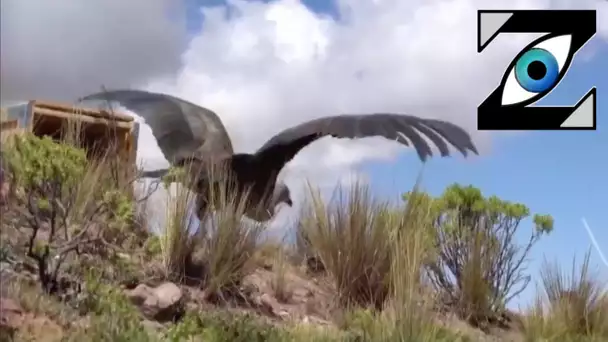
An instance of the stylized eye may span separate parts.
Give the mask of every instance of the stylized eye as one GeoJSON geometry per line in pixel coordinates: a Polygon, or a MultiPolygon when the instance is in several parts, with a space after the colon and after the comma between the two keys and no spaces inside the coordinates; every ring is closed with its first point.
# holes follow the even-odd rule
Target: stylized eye
{"type": "Polygon", "coordinates": [[[526,48],[519,56],[512,66],[504,83],[501,103],[503,106],[507,105],[518,104],[522,102],[536,102],[555,87],[561,79],[565,73],[571,47],[572,35],[562,35],[560,36],[554,36],[543,40],[531,47],[526,48]],[[529,101],[534,98],[537,101],[529,101]]]}

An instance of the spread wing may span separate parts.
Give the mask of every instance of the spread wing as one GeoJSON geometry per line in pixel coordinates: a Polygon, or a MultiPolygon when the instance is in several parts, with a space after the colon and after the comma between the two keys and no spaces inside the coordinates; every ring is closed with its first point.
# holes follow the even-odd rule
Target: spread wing
{"type": "Polygon", "coordinates": [[[341,115],[322,118],[306,122],[283,131],[273,137],[256,152],[256,156],[263,164],[278,171],[303,148],[314,141],[325,136],[330,136],[338,138],[359,138],[377,136],[396,141],[407,146],[413,146],[423,162],[432,155],[432,150],[422,135],[426,136],[439,150],[443,157],[450,156],[449,143],[466,157],[469,151],[477,154],[478,152],[468,133],[457,125],[439,120],[418,118],[414,116],[397,114],[369,114],[367,115],[341,115]]]}
{"type": "Polygon", "coordinates": [[[166,159],[173,163],[180,163],[192,157],[199,158],[218,158],[233,155],[233,148],[229,137],[224,126],[218,116],[213,112],[207,109],[169,95],[136,90],[114,90],[88,95],[79,100],[84,101],[94,100],[101,101],[115,102],[141,116],[150,127],[155,138],[166,159]]]}

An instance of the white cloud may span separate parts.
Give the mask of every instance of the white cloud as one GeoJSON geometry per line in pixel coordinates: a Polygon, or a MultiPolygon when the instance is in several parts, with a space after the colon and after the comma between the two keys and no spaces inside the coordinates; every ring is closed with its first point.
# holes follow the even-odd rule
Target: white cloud
{"type": "Polygon", "coordinates": [[[1,71],[1,99],[3,103],[36,98],[70,101],[89,92],[99,91],[102,84],[108,87],[126,87],[144,83],[158,76],[175,74],[181,65],[180,57],[187,43],[183,11],[178,1],[162,0],[134,0],[130,1],[112,0],[91,1],[69,0],[30,0],[26,1],[1,1],[1,47],[0,51],[1,71]]]}
{"type": "MultiPolygon", "coordinates": [[[[280,130],[309,119],[340,113],[395,111],[449,120],[468,128],[483,151],[489,147],[489,135],[475,131],[475,108],[494,86],[515,54],[528,43],[533,35],[500,36],[482,56],[475,53],[476,8],[549,8],[550,2],[542,0],[510,1],[401,1],[395,0],[373,1],[339,1],[340,21],[315,14],[296,0],[284,0],[269,3],[229,1],[230,7],[203,8],[205,20],[202,31],[196,35],[184,56],[184,69],[174,80],[152,84],[149,89],[177,95],[210,108],[221,115],[238,151],[251,152],[280,130]]],[[[335,173],[342,174],[363,161],[371,159],[390,159],[403,150],[395,144],[372,139],[350,142],[327,139],[307,147],[284,171],[285,181],[293,188],[306,177],[321,185],[335,186],[335,173]]]]}
{"type": "MultiPolygon", "coordinates": [[[[185,51],[181,51],[181,19],[168,20],[161,8],[169,1],[157,0],[122,2],[88,0],[86,7],[75,0],[65,0],[50,5],[40,1],[2,3],[2,97],[26,96],[30,98],[38,96],[77,97],[103,84],[114,86],[141,84],[149,90],[172,94],[214,110],[223,120],[238,152],[252,152],[274,134],[287,127],[313,118],[341,113],[401,112],[448,120],[469,129],[482,152],[490,146],[490,135],[475,130],[476,106],[496,85],[508,63],[532,38],[528,35],[501,35],[480,56],[476,51],[476,9],[481,8],[543,9],[548,8],[599,8],[598,24],[602,33],[608,35],[608,25],[602,22],[608,13],[607,3],[596,0],[509,0],[376,0],[338,0],[339,20],[316,14],[296,0],[281,0],[268,3],[230,0],[228,7],[201,8],[204,18],[202,31],[195,34],[185,51]],[[183,52],[179,72],[176,57],[183,52]],[[8,53],[5,45],[17,50],[8,53]]],[[[326,139],[309,146],[289,164],[282,176],[290,187],[300,189],[305,177],[325,187],[333,185],[345,174],[352,174],[355,166],[368,159],[389,159],[406,150],[393,143],[374,139],[349,142],[326,139]]],[[[155,160],[154,167],[163,163],[149,131],[144,128],[145,142],[140,144],[140,157],[155,160]]]]}

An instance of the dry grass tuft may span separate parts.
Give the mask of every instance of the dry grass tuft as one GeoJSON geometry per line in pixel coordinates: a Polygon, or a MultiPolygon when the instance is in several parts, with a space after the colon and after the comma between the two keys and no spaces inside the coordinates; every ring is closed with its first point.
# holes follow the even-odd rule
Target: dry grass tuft
{"type": "Polygon", "coordinates": [[[280,303],[285,303],[289,302],[292,297],[291,284],[290,285],[289,273],[292,268],[288,261],[288,253],[282,247],[276,252],[273,266],[274,276],[272,280],[271,285],[275,297],[280,303]]]}
{"type": "Polygon", "coordinates": [[[298,233],[300,239],[308,242],[309,255],[317,257],[334,280],[342,304],[347,306],[354,305],[365,307],[371,306],[377,309],[381,309],[389,293],[389,275],[391,268],[391,241],[387,237],[394,235],[398,224],[398,215],[390,213],[387,205],[383,203],[376,203],[371,197],[367,188],[354,185],[348,194],[338,189],[339,196],[337,205],[331,208],[326,206],[319,193],[311,189],[311,205],[302,216],[298,233]]]}
{"type": "Polygon", "coordinates": [[[329,208],[323,203],[318,192],[312,191],[312,204],[299,227],[300,250],[308,255],[318,257],[337,289],[339,302],[347,312],[342,323],[346,329],[356,331],[367,341],[421,341],[456,340],[460,338],[436,326],[431,310],[434,300],[426,295],[427,291],[423,281],[423,266],[434,253],[429,229],[431,221],[430,203],[421,196],[414,195],[405,207],[392,207],[386,203],[375,201],[365,186],[355,184],[348,193],[339,192],[338,205],[329,208]]]}
{"type": "Polygon", "coordinates": [[[525,319],[526,334],[529,340],[534,341],[541,339],[549,341],[605,341],[608,337],[608,289],[589,273],[589,253],[587,253],[581,265],[577,265],[574,258],[572,268],[568,275],[559,264],[545,262],[541,272],[543,296],[539,296],[531,312],[525,319]]]}
{"type": "Polygon", "coordinates": [[[205,187],[202,194],[191,191],[188,184],[196,180],[197,169],[191,163],[182,168],[172,170],[166,179],[175,183],[164,182],[171,193],[171,200],[167,201],[166,213],[168,218],[166,226],[161,231],[160,238],[161,254],[166,276],[175,281],[183,281],[187,284],[196,284],[203,287],[210,299],[225,301],[235,294],[242,280],[251,270],[255,263],[253,258],[258,248],[258,242],[265,226],[243,218],[247,209],[247,194],[238,197],[231,189],[232,183],[228,177],[214,177],[216,171],[210,168],[206,171],[207,181],[211,186],[205,187]],[[205,218],[201,223],[199,217],[205,218]]]}

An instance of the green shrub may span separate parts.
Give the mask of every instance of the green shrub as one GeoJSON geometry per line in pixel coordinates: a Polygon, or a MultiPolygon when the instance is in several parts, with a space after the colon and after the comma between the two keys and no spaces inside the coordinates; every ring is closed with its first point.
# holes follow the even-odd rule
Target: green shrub
{"type": "Polygon", "coordinates": [[[81,303],[83,312],[86,312],[90,317],[90,322],[87,326],[73,332],[70,336],[69,340],[74,341],[116,342],[139,342],[154,341],[156,337],[149,334],[141,322],[140,314],[121,290],[112,286],[101,283],[98,278],[99,272],[92,271],[87,277],[85,284],[86,288],[86,299],[81,303]]]}
{"type": "Polygon", "coordinates": [[[108,181],[110,166],[106,159],[95,161],[88,161],[85,150],[66,144],[58,143],[47,137],[38,137],[31,134],[15,136],[2,146],[2,152],[17,193],[11,204],[25,222],[21,225],[29,229],[27,242],[25,247],[27,256],[34,260],[38,268],[39,279],[45,291],[52,293],[59,291],[57,282],[61,276],[62,266],[76,252],[99,250],[101,245],[107,247],[121,244],[131,233],[126,228],[133,215],[133,203],[127,193],[117,183],[108,181]]]}
{"type": "MultiPolygon", "coordinates": [[[[476,325],[482,325],[501,318],[508,302],[524,290],[531,278],[524,273],[527,257],[531,249],[542,235],[550,233],[553,227],[553,219],[547,215],[535,215],[533,219],[535,228],[525,245],[519,245],[516,235],[522,221],[530,216],[530,211],[525,205],[504,200],[495,196],[484,197],[479,189],[472,186],[461,186],[456,184],[447,188],[442,195],[436,198],[431,198],[434,218],[435,243],[438,253],[436,260],[427,266],[433,282],[447,304],[456,308],[461,317],[476,325]]],[[[408,199],[407,193],[403,198],[408,199]]]]}
{"type": "Polygon", "coordinates": [[[238,342],[262,342],[283,341],[281,331],[271,325],[258,322],[255,317],[247,314],[214,313],[210,314],[200,315],[193,313],[188,313],[181,322],[171,327],[165,335],[166,341],[176,342],[187,341],[193,338],[197,338],[204,341],[215,342],[231,341],[238,342]]]}

